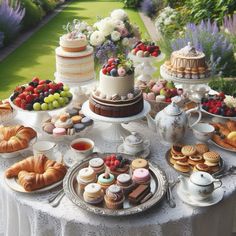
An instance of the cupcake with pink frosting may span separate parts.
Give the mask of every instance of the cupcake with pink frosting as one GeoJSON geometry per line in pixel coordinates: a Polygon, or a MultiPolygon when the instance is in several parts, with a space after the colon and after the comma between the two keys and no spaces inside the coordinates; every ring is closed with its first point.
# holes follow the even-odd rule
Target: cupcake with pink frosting
{"type": "Polygon", "coordinates": [[[151,177],[148,169],[142,168],[138,168],[133,171],[133,175],[132,178],[135,184],[137,184],[141,185],[141,184],[145,185],[149,185],[151,180],[151,177]]]}

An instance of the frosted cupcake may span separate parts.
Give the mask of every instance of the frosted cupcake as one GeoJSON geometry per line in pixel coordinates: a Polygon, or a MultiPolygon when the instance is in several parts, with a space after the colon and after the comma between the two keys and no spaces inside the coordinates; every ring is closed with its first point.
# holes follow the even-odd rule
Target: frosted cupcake
{"type": "Polygon", "coordinates": [[[116,185],[111,185],[106,191],[104,198],[107,208],[112,209],[118,209],[123,208],[123,203],[125,199],[123,192],[120,186],[116,185]]]}
{"type": "Polygon", "coordinates": [[[96,182],[96,174],[93,169],[89,168],[84,168],[80,170],[77,177],[78,187],[79,192],[82,192],[84,190],[85,186],[89,185],[88,184],[96,182]]]}
{"type": "Polygon", "coordinates": [[[130,175],[128,174],[120,174],[117,178],[117,182],[116,184],[121,187],[124,193],[124,195],[128,195],[133,189],[135,185],[130,175]]]}
{"type": "Polygon", "coordinates": [[[104,162],[102,158],[94,158],[90,160],[89,163],[89,167],[91,167],[94,171],[95,173],[99,175],[100,174],[105,172],[105,166],[104,162]]]}
{"type": "Polygon", "coordinates": [[[108,173],[104,173],[100,175],[99,175],[97,183],[101,186],[104,191],[110,186],[115,183],[115,179],[114,175],[108,173]]]}
{"type": "Polygon", "coordinates": [[[84,201],[90,204],[95,205],[99,204],[103,201],[104,197],[104,195],[100,185],[95,183],[91,183],[87,185],[84,190],[85,190],[83,194],[84,201]]]}
{"type": "Polygon", "coordinates": [[[151,177],[149,172],[150,171],[144,168],[138,168],[140,169],[135,169],[133,173],[132,180],[133,178],[134,183],[141,185],[141,184],[145,185],[149,185],[150,183],[151,177]]]}

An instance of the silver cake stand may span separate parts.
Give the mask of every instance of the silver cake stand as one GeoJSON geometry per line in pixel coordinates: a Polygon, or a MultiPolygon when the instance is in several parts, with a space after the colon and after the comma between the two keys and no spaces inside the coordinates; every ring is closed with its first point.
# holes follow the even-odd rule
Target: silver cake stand
{"type": "Polygon", "coordinates": [[[121,123],[128,123],[132,121],[138,120],[143,118],[150,112],[151,108],[149,103],[145,101],[144,102],[144,107],[142,111],[136,115],[132,116],[119,118],[105,117],[97,114],[92,111],[91,110],[89,106],[89,101],[87,101],[82,105],[82,110],[85,116],[87,116],[96,121],[102,122],[111,124],[106,128],[107,129],[101,130],[101,135],[104,140],[111,142],[120,142],[122,141],[122,137],[125,137],[131,133],[121,125],[123,124],[121,123]]]}

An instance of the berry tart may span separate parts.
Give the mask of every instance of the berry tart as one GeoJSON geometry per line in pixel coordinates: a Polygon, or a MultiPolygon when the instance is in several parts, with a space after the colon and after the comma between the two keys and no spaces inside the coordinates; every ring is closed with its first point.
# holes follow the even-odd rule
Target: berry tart
{"type": "Polygon", "coordinates": [[[161,54],[161,50],[160,50],[159,46],[155,45],[155,43],[153,42],[146,41],[144,42],[140,41],[135,44],[133,49],[131,50],[131,54],[136,56],[139,57],[157,57],[161,54]]]}

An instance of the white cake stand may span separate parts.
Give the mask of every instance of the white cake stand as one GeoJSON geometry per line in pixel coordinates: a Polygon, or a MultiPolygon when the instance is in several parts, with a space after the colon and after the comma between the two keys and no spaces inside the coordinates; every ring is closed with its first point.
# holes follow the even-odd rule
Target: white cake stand
{"type": "Polygon", "coordinates": [[[111,125],[106,129],[101,131],[101,136],[102,136],[104,140],[106,140],[110,142],[120,142],[122,141],[122,137],[125,137],[131,133],[121,125],[123,124],[121,123],[126,123],[137,120],[141,119],[147,115],[150,112],[151,108],[149,103],[145,101],[144,102],[144,107],[142,111],[138,114],[133,116],[127,117],[118,118],[114,118],[102,116],[97,114],[92,111],[91,110],[89,106],[89,101],[87,101],[83,104],[82,109],[83,113],[87,116],[94,120],[102,122],[111,123],[111,125]]]}
{"type": "Polygon", "coordinates": [[[147,82],[153,79],[152,76],[153,73],[157,70],[156,67],[153,66],[153,63],[161,61],[165,58],[165,54],[163,53],[162,53],[157,57],[149,56],[151,57],[139,57],[130,53],[129,52],[128,56],[133,62],[135,66],[135,75],[138,75],[137,80],[147,82]]]}

